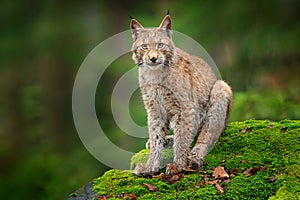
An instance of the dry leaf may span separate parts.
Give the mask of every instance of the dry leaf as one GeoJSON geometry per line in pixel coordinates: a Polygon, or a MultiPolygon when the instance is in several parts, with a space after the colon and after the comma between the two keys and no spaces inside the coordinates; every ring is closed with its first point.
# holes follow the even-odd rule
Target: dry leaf
{"type": "Polygon", "coordinates": [[[251,168],[247,169],[242,172],[246,177],[253,175],[249,172],[253,169],[251,168]]]}
{"type": "Polygon", "coordinates": [[[147,187],[147,189],[151,192],[153,192],[157,190],[157,187],[155,186],[149,185],[151,184],[143,183],[143,185],[147,187]]]}
{"type": "Polygon", "coordinates": [[[206,181],[205,180],[204,185],[213,185],[218,184],[216,183],[221,181],[219,180],[215,180],[213,181],[206,181]]]}
{"type": "Polygon", "coordinates": [[[224,170],[224,167],[220,166],[219,166],[215,168],[213,172],[213,177],[216,179],[225,179],[229,178],[229,177],[228,173],[224,170]]]}
{"type": "Polygon", "coordinates": [[[286,126],[282,126],[280,129],[281,134],[282,133],[286,131],[287,129],[287,127],[286,126]]]}
{"type": "Polygon", "coordinates": [[[158,174],[160,175],[152,175],[151,179],[152,178],[157,178],[161,177],[163,173],[158,174]]]}
{"type": "Polygon", "coordinates": [[[218,183],[216,183],[215,186],[217,190],[218,190],[221,195],[224,193],[224,188],[218,183]]]}
{"type": "Polygon", "coordinates": [[[229,177],[234,176],[238,174],[238,169],[236,168],[234,169],[233,169],[229,171],[229,176],[231,176],[229,177]]]}
{"type": "Polygon", "coordinates": [[[274,177],[267,180],[269,183],[275,182],[279,176],[280,175],[275,175],[274,177]]]}
{"type": "Polygon", "coordinates": [[[229,183],[232,181],[230,179],[226,179],[221,182],[229,183]]]}
{"type": "Polygon", "coordinates": [[[132,194],[127,194],[129,193],[122,192],[119,196],[119,198],[123,198],[133,200],[137,200],[137,198],[132,191],[132,194]]]}
{"type": "Polygon", "coordinates": [[[97,200],[107,200],[106,196],[99,196],[98,195],[97,200]]]}
{"type": "Polygon", "coordinates": [[[170,184],[175,182],[181,179],[184,175],[183,173],[179,173],[175,164],[171,163],[167,165],[165,174],[162,174],[161,176],[162,180],[163,180],[169,183],[170,184]]]}
{"type": "Polygon", "coordinates": [[[182,173],[178,173],[176,174],[169,174],[171,175],[163,174],[161,176],[162,180],[168,182],[166,183],[171,184],[179,180],[184,177],[184,174],[182,173]]]}
{"type": "Polygon", "coordinates": [[[255,168],[250,168],[243,171],[242,173],[247,177],[255,174],[266,169],[264,168],[266,167],[260,166],[256,168],[254,167],[255,168]]]}
{"type": "Polygon", "coordinates": [[[209,176],[205,173],[203,173],[202,176],[201,176],[204,181],[204,182],[208,182],[209,180],[209,176]]]}
{"type": "Polygon", "coordinates": [[[178,172],[176,165],[172,163],[169,163],[166,167],[166,174],[177,174],[178,172]]]}
{"type": "Polygon", "coordinates": [[[274,129],[274,125],[268,125],[267,127],[270,129],[274,129]]]}
{"type": "MultiPolygon", "coordinates": [[[[228,173],[224,170],[224,167],[220,166],[219,166],[215,168],[213,172],[213,177],[216,179],[212,181],[209,181],[209,179],[208,175],[205,174],[207,173],[204,173],[202,178],[204,179],[204,184],[207,185],[214,185],[221,195],[224,193],[224,189],[221,185],[222,181],[223,182],[229,183],[230,181],[228,173]]],[[[237,169],[236,170],[237,172],[237,169]]]]}
{"type": "Polygon", "coordinates": [[[243,133],[249,132],[253,129],[252,128],[251,126],[247,126],[240,132],[243,133]]]}

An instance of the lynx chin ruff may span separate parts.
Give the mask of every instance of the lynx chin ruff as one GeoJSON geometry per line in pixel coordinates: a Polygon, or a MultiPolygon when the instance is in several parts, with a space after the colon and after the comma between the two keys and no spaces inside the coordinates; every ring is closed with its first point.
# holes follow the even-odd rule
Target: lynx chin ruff
{"type": "Polygon", "coordinates": [[[181,172],[187,169],[193,169],[197,170],[203,163],[204,158],[217,141],[227,124],[232,103],[232,92],[230,87],[223,81],[217,79],[210,66],[202,59],[191,55],[180,49],[174,46],[172,39],[172,24],[170,16],[166,15],[158,28],[145,28],[135,19],[131,20],[131,29],[134,42],[131,50],[133,54],[132,58],[138,66],[139,74],[139,84],[147,114],[149,137],[148,145],[150,149],[150,154],[146,164],[140,164],[136,166],[134,173],[141,176],[157,174],[161,168],[161,162],[163,150],[166,145],[172,144],[174,153],[173,163],[167,166],[166,173],[173,173],[175,166],[177,172],[181,172]],[[170,128],[174,132],[173,136],[166,135],[170,128]],[[191,148],[192,141],[195,141],[195,145],[191,148]]]}

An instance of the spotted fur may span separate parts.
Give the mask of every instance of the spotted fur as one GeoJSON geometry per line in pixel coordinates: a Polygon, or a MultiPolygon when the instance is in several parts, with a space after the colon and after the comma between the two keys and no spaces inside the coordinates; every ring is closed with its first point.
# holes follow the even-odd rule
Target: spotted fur
{"type": "Polygon", "coordinates": [[[205,156],[217,141],[226,126],[231,108],[232,100],[232,92],[230,87],[223,81],[217,79],[209,65],[202,59],[187,53],[179,48],[175,47],[172,38],[172,25],[170,16],[166,15],[158,28],[145,28],[135,19],[131,19],[131,25],[132,35],[134,42],[132,46],[133,58],[139,69],[139,84],[147,114],[149,137],[148,145],[150,149],[150,153],[149,158],[146,164],[141,164],[136,167],[134,172],[138,175],[150,175],[158,173],[161,168],[161,162],[164,146],[169,145],[173,145],[174,155],[174,164],[179,172],[183,171],[186,168],[198,169],[202,164],[205,156]],[[168,129],[173,129],[174,136],[166,136],[168,129]],[[197,141],[191,150],[190,146],[195,139],[197,141]]]}

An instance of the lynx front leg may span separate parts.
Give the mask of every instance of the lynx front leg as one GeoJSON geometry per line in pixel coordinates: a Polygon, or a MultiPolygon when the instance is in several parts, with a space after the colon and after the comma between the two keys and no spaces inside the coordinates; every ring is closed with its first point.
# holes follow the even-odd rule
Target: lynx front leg
{"type": "MultiPolygon", "coordinates": [[[[176,167],[176,171],[178,172],[182,172],[184,168],[188,167],[188,158],[190,151],[190,145],[192,142],[198,128],[197,121],[197,117],[196,113],[194,109],[188,106],[189,107],[187,107],[183,109],[181,114],[175,122],[174,129],[173,147],[174,153],[174,166],[176,167]]],[[[173,173],[172,166],[172,164],[167,166],[166,173],[169,174],[173,173]]]]}
{"type": "MultiPolygon", "coordinates": [[[[174,143],[174,136],[172,135],[166,135],[165,137],[164,144],[164,148],[172,148],[174,143]]],[[[150,138],[146,143],[145,147],[148,149],[150,149],[150,138]]]]}
{"type": "Polygon", "coordinates": [[[232,92],[230,87],[222,80],[218,80],[214,85],[211,92],[209,102],[209,106],[207,112],[206,119],[204,120],[202,128],[195,145],[190,154],[189,159],[189,167],[193,169],[198,169],[203,163],[204,158],[217,141],[224,130],[227,124],[232,103],[232,92]]]}
{"type": "Polygon", "coordinates": [[[148,160],[146,164],[141,164],[137,165],[134,171],[135,174],[141,176],[151,175],[156,174],[159,172],[161,166],[161,162],[164,144],[166,131],[166,124],[164,115],[156,109],[157,110],[148,112],[148,122],[149,138],[148,142],[147,142],[150,149],[150,154],[148,160]]]}

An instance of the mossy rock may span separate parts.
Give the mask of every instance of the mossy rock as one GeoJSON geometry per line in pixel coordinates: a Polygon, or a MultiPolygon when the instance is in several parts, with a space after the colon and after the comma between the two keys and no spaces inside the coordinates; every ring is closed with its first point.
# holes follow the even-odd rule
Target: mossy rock
{"type": "MultiPolygon", "coordinates": [[[[132,170],[125,171],[115,170],[110,170],[100,177],[95,179],[93,183],[93,190],[97,196],[104,196],[109,199],[115,199],[125,194],[133,195],[139,199],[269,199],[273,200],[278,199],[300,199],[300,121],[292,120],[284,120],[279,122],[275,122],[258,120],[249,120],[244,122],[236,122],[230,123],[218,142],[211,152],[207,156],[204,163],[203,169],[208,175],[212,174],[213,169],[219,166],[223,166],[226,171],[238,171],[230,179],[228,183],[223,182],[221,187],[225,188],[225,192],[221,195],[219,191],[212,185],[207,185],[201,172],[185,174],[183,178],[176,182],[171,184],[167,183],[160,177],[150,179],[135,176],[132,170]],[[243,172],[247,169],[261,166],[265,169],[246,177],[243,172]],[[157,187],[156,191],[150,192],[148,188],[143,185],[144,183],[157,187]]],[[[132,158],[132,168],[139,162],[146,162],[149,151],[143,150],[132,158]]]]}
{"type": "MultiPolygon", "coordinates": [[[[136,165],[142,163],[146,163],[149,156],[149,149],[144,149],[134,155],[131,159],[130,169],[134,169],[136,165]]],[[[173,158],[173,149],[169,148],[165,148],[167,149],[164,149],[163,156],[161,164],[162,167],[166,166],[168,163],[172,162],[173,158]]]]}

